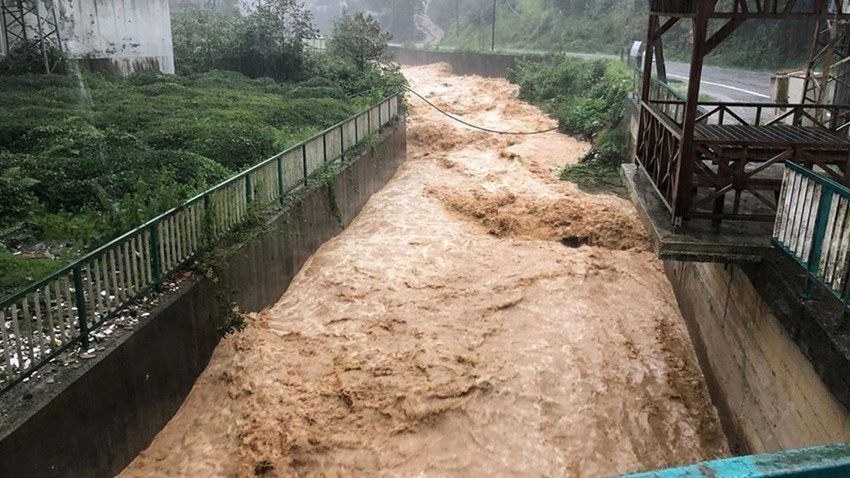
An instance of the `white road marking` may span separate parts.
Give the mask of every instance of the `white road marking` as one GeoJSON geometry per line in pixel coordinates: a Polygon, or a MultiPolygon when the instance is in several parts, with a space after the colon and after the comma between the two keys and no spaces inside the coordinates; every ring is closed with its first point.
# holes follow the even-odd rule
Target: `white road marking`
{"type": "MultiPolygon", "coordinates": [[[[762,98],[769,99],[772,97],[760,93],[728,85],[706,81],[700,82],[705,85],[713,86],[732,90],[756,96],[762,98]]],[[[668,76],[686,81],[689,81],[689,77],[672,74],[668,74],[668,76]]]]}

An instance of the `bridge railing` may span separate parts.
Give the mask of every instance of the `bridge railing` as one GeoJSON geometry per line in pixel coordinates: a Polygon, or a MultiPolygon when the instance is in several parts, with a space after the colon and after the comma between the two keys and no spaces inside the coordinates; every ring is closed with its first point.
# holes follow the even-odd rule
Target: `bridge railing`
{"type": "Polygon", "coordinates": [[[88,348],[92,333],[154,287],[167,276],[195,257],[199,252],[244,222],[251,207],[262,207],[282,200],[297,188],[308,183],[309,177],[327,165],[342,160],[372,136],[380,132],[399,115],[399,97],[392,96],[355,116],[326,130],[314,137],[256,165],[95,250],[61,270],[0,301],[0,394],[27,377],[71,345],[78,344],[88,348]]]}
{"type": "Polygon", "coordinates": [[[786,166],[778,205],[772,243],[798,262],[810,275],[806,293],[811,293],[811,287],[815,281],[821,284],[847,307],[850,290],[848,286],[848,252],[850,248],[850,189],[799,165],[788,162],[786,166]]]}

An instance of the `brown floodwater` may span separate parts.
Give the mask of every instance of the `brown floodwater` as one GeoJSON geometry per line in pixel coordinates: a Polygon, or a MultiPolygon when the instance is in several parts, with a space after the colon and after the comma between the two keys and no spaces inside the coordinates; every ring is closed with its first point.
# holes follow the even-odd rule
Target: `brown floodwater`
{"type": "MultiPolygon", "coordinates": [[[[408,159],[391,182],[371,199],[352,225],[317,251],[275,306],[249,317],[246,332],[224,339],[178,414],[121,477],[323,476],[328,477],[595,477],[664,467],[728,455],[728,447],[662,266],[648,250],[645,234],[631,204],[614,196],[585,194],[571,184],[557,180],[557,169],[580,158],[589,145],[557,133],[529,136],[501,136],[478,132],[452,122],[411,96],[408,159]]],[[[446,109],[476,123],[501,130],[538,130],[555,126],[552,119],[516,98],[516,88],[503,80],[454,76],[446,65],[404,68],[412,87],[446,109]]]]}

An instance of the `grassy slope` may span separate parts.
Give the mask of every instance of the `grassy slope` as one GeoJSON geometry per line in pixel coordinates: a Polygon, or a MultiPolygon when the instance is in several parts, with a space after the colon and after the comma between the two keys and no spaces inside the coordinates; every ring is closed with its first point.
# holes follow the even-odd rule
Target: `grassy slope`
{"type": "Polygon", "coordinates": [[[37,254],[56,258],[29,258],[0,246],[0,297],[64,265],[70,258],[156,215],[242,169],[348,117],[377,98],[346,99],[346,92],[332,86],[277,84],[270,80],[252,80],[231,72],[215,72],[191,77],[163,76],[140,76],[119,80],[90,75],[78,79],[72,76],[42,76],[0,77],[0,194],[0,231],[9,246],[45,244],[37,254]]]}

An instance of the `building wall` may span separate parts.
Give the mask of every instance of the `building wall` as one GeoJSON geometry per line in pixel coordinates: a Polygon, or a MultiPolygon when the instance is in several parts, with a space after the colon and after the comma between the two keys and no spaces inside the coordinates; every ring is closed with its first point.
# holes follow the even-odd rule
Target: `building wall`
{"type": "Polygon", "coordinates": [[[82,60],[83,65],[92,70],[124,75],[139,71],[158,71],[164,73],[174,73],[174,65],[169,0],[55,0],[63,49],[69,57],[82,60]]]}

